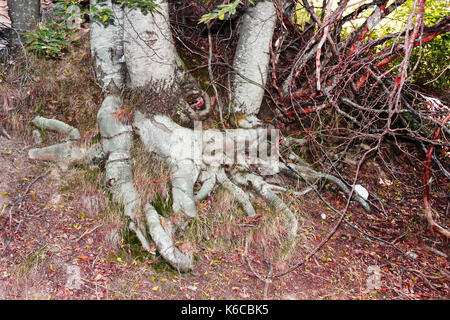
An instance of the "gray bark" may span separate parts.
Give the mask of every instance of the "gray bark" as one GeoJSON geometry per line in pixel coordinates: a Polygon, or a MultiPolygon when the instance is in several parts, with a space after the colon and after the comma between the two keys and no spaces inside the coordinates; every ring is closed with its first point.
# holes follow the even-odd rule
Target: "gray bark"
{"type": "Polygon", "coordinates": [[[234,79],[233,110],[253,117],[258,114],[263,98],[266,81],[269,68],[270,55],[270,47],[277,18],[275,8],[272,1],[260,1],[254,7],[250,7],[244,15],[242,23],[239,31],[240,35],[233,64],[234,68],[237,72],[234,79]]]}
{"type": "Polygon", "coordinates": [[[115,20],[113,25],[109,25],[106,29],[100,22],[94,22],[90,24],[91,55],[93,59],[94,66],[97,78],[103,90],[108,92],[117,93],[122,89],[124,82],[125,75],[124,70],[125,64],[123,54],[123,14],[119,5],[113,4],[111,0],[106,1],[101,3],[97,0],[92,0],[90,5],[103,9],[108,8],[113,10],[115,20]]]}
{"type": "Polygon", "coordinates": [[[12,28],[19,32],[29,31],[36,27],[40,19],[40,0],[8,0],[7,2],[9,11],[9,15],[12,23],[12,28]]]}
{"type": "Polygon", "coordinates": [[[127,69],[132,87],[140,87],[150,84],[158,84],[170,88],[175,82],[177,74],[176,70],[180,63],[177,55],[170,28],[169,21],[168,3],[166,1],[156,0],[155,3],[159,5],[158,12],[152,13],[145,15],[138,9],[125,9],[124,18],[124,51],[127,69]]]}

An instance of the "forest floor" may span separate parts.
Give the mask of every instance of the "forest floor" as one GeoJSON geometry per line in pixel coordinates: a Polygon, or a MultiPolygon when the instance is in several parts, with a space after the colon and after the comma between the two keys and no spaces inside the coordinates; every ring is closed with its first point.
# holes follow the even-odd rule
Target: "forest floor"
{"type": "MultiPolygon", "coordinates": [[[[63,172],[54,164],[28,159],[28,150],[35,147],[30,120],[39,115],[64,121],[80,129],[84,143],[96,137],[95,115],[101,102],[102,93],[94,81],[89,54],[88,29],[81,29],[73,36],[70,47],[57,59],[43,59],[19,53],[3,64],[0,82],[0,129],[5,128],[11,138],[0,135],[0,299],[295,299],[449,299],[450,270],[448,241],[430,230],[423,213],[423,154],[414,149],[408,150],[417,160],[414,164],[385,150],[384,158],[390,160],[390,170],[385,170],[373,159],[365,161],[357,180],[371,192],[371,200],[378,209],[368,214],[353,200],[346,214],[347,222],[342,221],[330,239],[302,266],[281,277],[273,277],[287,267],[301,261],[334,229],[340,217],[313,192],[298,199],[287,194],[282,197],[299,218],[299,230],[303,241],[285,265],[271,266],[267,258],[273,248],[267,248],[266,256],[259,250],[245,250],[245,239],[251,230],[256,230],[267,215],[276,214],[258,205],[258,219],[249,219],[220,192],[214,192],[211,198],[198,204],[198,218],[194,221],[199,231],[190,236],[196,259],[194,271],[179,273],[164,262],[156,252],[143,251],[131,233],[121,229],[121,210],[112,204],[104,184],[104,172],[76,167],[63,172]]],[[[449,208],[450,180],[437,178],[432,182],[431,203],[439,223],[448,228],[450,224],[449,208]]],[[[141,166],[135,176],[137,188],[168,194],[167,173],[160,170],[158,176],[145,175],[146,154],[142,154],[136,164],[141,166]]],[[[347,201],[343,194],[332,188],[323,188],[323,198],[336,209],[343,210],[347,201]]],[[[45,146],[58,142],[58,135],[41,131],[45,146]]],[[[355,166],[349,165],[344,171],[344,178],[351,182],[355,174],[355,166]]]]}
{"type": "MultiPolygon", "coordinates": [[[[374,167],[363,168],[363,181],[368,188],[378,193],[381,201],[387,204],[384,214],[368,214],[352,204],[349,220],[358,230],[343,222],[329,241],[304,265],[284,276],[272,279],[268,285],[256,276],[255,272],[268,272],[264,262],[256,256],[251,257],[253,271],[242,258],[243,249],[232,245],[208,246],[209,241],[199,245],[197,265],[192,272],[181,274],[164,263],[156,253],[142,252],[136,255],[127,239],[122,238],[117,248],[109,248],[105,239],[111,224],[105,214],[106,210],[102,192],[90,186],[88,190],[80,184],[81,168],[62,172],[55,165],[28,159],[27,150],[33,145],[28,142],[0,136],[0,299],[270,299],[448,299],[450,271],[448,257],[449,251],[448,244],[437,235],[430,232],[421,214],[422,202],[414,181],[400,183],[395,180],[382,179],[374,167]],[[385,239],[385,243],[366,236],[359,231],[385,239]]],[[[307,254],[333,227],[339,217],[314,196],[306,196],[302,203],[308,218],[301,230],[311,230],[304,252],[299,253],[299,260],[307,254]]],[[[341,194],[325,192],[325,198],[339,208],[346,203],[341,194]]],[[[432,195],[435,204],[447,196],[449,184],[448,180],[432,195]]],[[[241,234],[246,235],[242,226],[241,234]]]]}

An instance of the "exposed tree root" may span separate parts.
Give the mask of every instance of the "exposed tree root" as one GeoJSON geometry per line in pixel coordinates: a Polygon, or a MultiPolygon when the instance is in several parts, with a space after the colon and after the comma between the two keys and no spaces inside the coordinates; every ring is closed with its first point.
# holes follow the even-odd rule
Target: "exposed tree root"
{"type": "MultiPolygon", "coordinates": [[[[154,0],[159,5],[158,13],[143,15],[138,9],[122,8],[108,0],[100,3],[92,2],[101,8],[112,10],[116,14],[114,23],[106,27],[98,23],[91,23],[91,50],[97,79],[106,95],[97,115],[97,122],[102,139],[100,143],[89,147],[80,145],[78,130],[57,120],[37,117],[33,122],[38,127],[57,131],[66,135],[65,142],[52,146],[30,150],[30,158],[57,162],[64,170],[75,164],[89,164],[98,160],[104,164],[106,177],[105,184],[109,188],[113,201],[123,206],[125,216],[129,218],[129,228],[134,231],[145,249],[150,250],[149,236],[163,258],[180,271],[187,271],[193,269],[193,259],[190,253],[183,253],[175,244],[173,237],[175,228],[184,228],[197,214],[196,202],[207,197],[217,184],[232,192],[246,214],[251,217],[257,214],[245,189],[251,188],[269,204],[273,211],[282,213],[285,217],[290,255],[299,229],[297,218],[260,175],[251,172],[251,166],[257,165],[260,174],[278,174],[278,168],[273,162],[279,158],[266,157],[267,151],[279,139],[260,135],[260,131],[241,129],[229,130],[223,140],[223,132],[216,130],[193,130],[179,125],[166,115],[155,113],[151,116],[135,111],[132,125],[121,123],[117,114],[123,102],[118,93],[124,89],[125,83],[135,90],[154,83],[166,88],[178,87],[176,92],[184,91],[180,99],[191,121],[200,119],[210,112],[211,102],[206,92],[188,85],[183,89],[183,83],[190,82],[177,55],[170,30],[167,2],[154,0]],[[170,221],[161,216],[151,204],[144,203],[134,185],[133,162],[131,151],[134,135],[140,138],[148,152],[157,156],[168,166],[172,185],[173,211],[183,217],[178,225],[172,225],[170,221]],[[202,97],[202,110],[188,99],[193,95],[202,97]],[[203,185],[194,194],[194,186],[198,181],[203,185]],[[125,69],[128,73],[129,82],[125,81],[125,69]],[[233,147],[224,151],[223,144],[233,147]],[[259,157],[254,154],[258,149],[259,157]]],[[[259,122],[256,118],[263,97],[269,62],[269,51],[276,22],[275,8],[271,1],[261,1],[247,11],[244,17],[234,64],[237,74],[233,85],[235,110],[244,113],[240,127],[252,128],[259,122]]],[[[333,176],[317,172],[304,165],[289,164],[281,167],[282,172],[302,178],[311,183],[323,178],[335,183],[346,193],[351,193],[343,181],[333,176]]],[[[369,206],[362,198],[356,195],[358,201],[369,211],[369,206]]],[[[297,144],[303,141],[295,140],[297,144]]]]}
{"type": "MultiPolygon", "coordinates": [[[[251,188],[267,202],[274,212],[282,213],[287,219],[289,243],[294,245],[298,230],[297,218],[288,207],[275,193],[272,189],[277,187],[269,185],[261,176],[248,172],[248,165],[241,165],[227,173],[223,166],[213,166],[200,163],[190,151],[195,149],[197,141],[193,130],[179,126],[167,117],[157,116],[150,119],[136,111],[134,125],[125,125],[116,120],[114,116],[122,101],[118,96],[107,95],[98,113],[98,123],[102,137],[102,142],[89,148],[81,148],[76,140],[30,151],[30,158],[54,161],[64,169],[74,164],[83,163],[87,165],[91,161],[100,157],[105,158],[106,184],[111,193],[113,200],[124,206],[124,213],[130,220],[130,229],[134,231],[145,249],[150,249],[147,231],[163,258],[180,271],[187,271],[193,268],[192,256],[181,252],[173,242],[174,227],[183,227],[197,214],[196,201],[206,198],[216,185],[220,185],[231,192],[248,216],[255,216],[256,212],[247,193],[242,188],[251,188]],[[147,203],[142,207],[141,198],[134,186],[131,153],[133,131],[139,136],[148,151],[162,159],[170,168],[172,186],[173,210],[184,215],[186,221],[182,225],[172,226],[169,221],[160,215],[151,204],[147,203]],[[203,184],[200,189],[194,196],[194,185],[197,181],[203,184]],[[145,216],[145,221],[139,220],[138,216],[145,216]]],[[[346,192],[350,192],[342,181],[333,176],[317,172],[305,166],[290,164],[281,167],[281,171],[304,179],[309,182],[324,178],[336,184],[346,192]]],[[[33,123],[49,128],[48,123],[59,123],[61,128],[67,128],[63,123],[41,118],[33,123]]],[[[360,196],[358,200],[366,208],[370,207],[360,196]]],[[[229,137],[237,137],[240,135],[231,133],[229,137]]],[[[208,136],[209,132],[205,130],[204,135],[208,136]]]]}
{"type": "Polygon", "coordinates": [[[223,169],[218,172],[217,177],[218,182],[227,190],[231,192],[236,198],[239,203],[246,214],[251,217],[257,215],[250,201],[248,194],[246,193],[229,179],[225,173],[223,169]]]}
{"type": "Polygon", "coordinates": [[[234,176],[234,180],[239,182],[239,184],[246,186],[250,186],[270,205],[271,209],[275,212],[280,212],[286,216],[288,220],[288,224],[290,228],[288,234],[291,242],[297,235],[298,227],[298,223],[297,219],[286,204],[272,191],[269,184],[263,180],[260,176],[254,174],[248,173],[236,173],[234,176]]]}
{"type": "Polygon", "coordinates": [[[292,163],[288,163],[280,166],[280,171],[288,175],[293,176],[297,178],[301,178],[308,183],[314,183],[318,179],[324,179],[328,180],[332,182],[338,186],[348,195],[353,194],[358,202],[361,204],[366,211],[371,212],[370,206],[365,199],[360,196],[357,192],[350,191],[343,181],[333,175],[317,172],[308,167],[303,165],[301,166],[292,163]]]}
{"type": "Polygon", "coordinates": [[[31,159],[44,160],[56,162],[61,168],[65,170],[69,167],[75,164],[87,164],[92,163],[99,159],[103,158],[104,156],[99,144],[95,144],[88,149],[79,145],[80,135],[78,129],[77,129],[58,120],[39,117],[37,117],[31,122],[40,129],[45,129],[61,133],[66,134],[65,142],[43,148],[31,149],[28,154],[31,159]]]}

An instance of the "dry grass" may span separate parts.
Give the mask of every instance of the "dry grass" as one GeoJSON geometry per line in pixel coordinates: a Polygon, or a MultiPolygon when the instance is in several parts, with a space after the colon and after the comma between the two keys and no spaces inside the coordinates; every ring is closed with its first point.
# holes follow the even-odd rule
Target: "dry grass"
{"type": "Polygon", "coordinates": [[[296,217],[299,225],[296,239],[290,239],[288,233],[290,226],[289,218],[284,214],[280,212],[275,212],[266,206],[268,205],[261,201],[256,203],[257,211],[261,214],[259,220],[255,226],[251,228],[246,237],[245,249],[245,253],[250,260],[254,258],[258,261],[265,261],[269,270],[271,264],[274,269],[279,271],[284,270],[287,266],[292,265],[296,262],[299,257],[299,253],[305,249],[305,244],[307,241],[308,229],[305,225],[304,213],[301,212],[302,205],[301,200],[291,196],[284,196],[283,199],[290,208],[296,217]]]}
{"type": "Polygon", "coordinates": [[[55,118],[66,122],[80,129],[81,132],[95,127],[96,115],[102,96],[101,90],[94,80],[89,51],[88,30],[80,29],[73,37],[66,53],[58,60],[40,58],[31,52],[27,52],[25,57],[23,50],[20,48],[9,56],[9,60],[0,65],[0,70],[4,76],[4,80],[0,84],[1,103],[6,116],[0,119],[5,128],[24,140],[31,140],[31,132],[34,128],[29,125],[30,120],[38,115],[50,118],[55,118]]]}
{"type": "Polygon", "coordinates": [[[133,146],[132,155],[134,162],[133,172],[134,174],[134,185],[144,201],[152,202],[157,194],[166,199],[170,198],[170,193],[169,178],[170,174],[169,169],[165,166],[163,162],[152,155],[146,150],[142,142],[136,141],[133,146]]]}
{"type": "Polygon", "coordinates": [[[238,246],[242,247],[242,239],[239,224],[243,217],[243,214],[235,200],[233,195],[227,191],[219,190],[212,195],[211,201],[205,200],[198,203],[198,214],[191,222],[185,232],[184,239],[201,247],[210,251],[218,251],[230,249],[234,246],[238,246]]]}
{"type": "Polygon", "coordinates": [[[47,246],[45,245],[38,249],[29,253],[17,264],[13,265],[10,272],[15,275],[15,283],[13,287],[7,289],[6,294],[18,297],[23,297],[26,299],[32,299],[37,300],[47,299],[51,296],[51,292],[45,287],[46,277],[45,269],[48,268],[47,257],[47,246]]]}

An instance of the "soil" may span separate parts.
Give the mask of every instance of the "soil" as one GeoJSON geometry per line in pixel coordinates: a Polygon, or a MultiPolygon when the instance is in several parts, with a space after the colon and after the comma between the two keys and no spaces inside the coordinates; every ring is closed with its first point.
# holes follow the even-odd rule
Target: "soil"
{"type": "MultiPolygon", "coordinates": [[[[75,168],[64,173],[52,164],[29,160],[26,153],[32,145],[14,138],[10,139],[0,136],[0,299],[272,299],[448,299],[450,274],[448,256],[450,252],[446,241],[430,231],[421,213],[422,204],[419,190],[414,188],[414,181],[401,184],[380,173],[378,167],[370,163],[365,168],[364,184],[377,192],[381,201],[385,203],[385,211],[368,214],[355,204],[351,206],[347,216],[350,224],[342,222],[333,236],[314,256],[297,269],[284,276],[262,281],[269,273],[269,264],[256,252],[249,251],[247,260],[243,258],[243,248],[229,246],[225,251],[201,247],[195,270],[182,275],[164,263],[155,252],[132,254],[131,245],[122,239],[118,248],[108,246],[108,232],[112,228],[104,214],[105,208],[100,191],[77,189],[70,191],[67,187],[79,172],[75,168]]],[[[304,250],[295,257],[300,261],[332,230],[339,217],[314,195],[305,196],[303,211],[309,213],[301,230],[310,230],[304,250]]],[[[445,198],[450,182],[444,181],[441,189],[432,193],[435,208],[445,208],[446,203],[438,202],[445,198]]],[[[340,210],[346,205],[343,196],[331,190],[324,197],[340,210]]],[[[239,231],[245,236],[248,226],[239,231]]]]}

